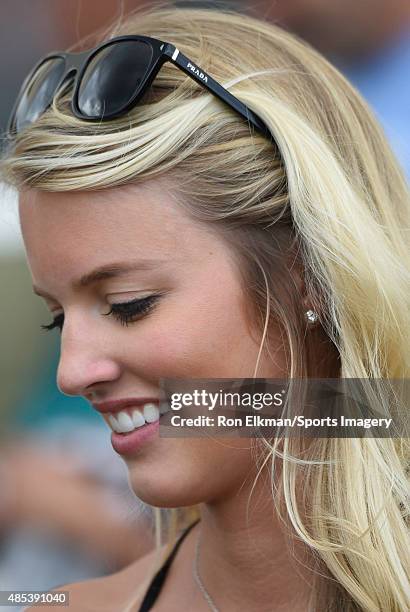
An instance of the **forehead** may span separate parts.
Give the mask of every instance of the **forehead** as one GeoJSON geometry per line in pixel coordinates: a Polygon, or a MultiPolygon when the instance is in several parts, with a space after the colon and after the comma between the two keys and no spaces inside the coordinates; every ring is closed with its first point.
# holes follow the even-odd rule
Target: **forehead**
{"type": "Polygon", "coordinates": [[[178,203],[178,196],[163,180],[96,191],[68,192],[45,192],[29,190],[21,194],[19,200],[19,211],[21,226],[29,264],[34,282],[41,285],[58,277],[73,278],[99,266],[129,259],[150,258],[179,262],[189,262],[202,258],[205,250],[223,247],[203,225],[191,219],[178,203]]]}
{"type": "Polygon", "coordinates": [[[148,244],[151,251],[161,248],[173,248],[176,240],[182,230],[188,231],[187,239],[191,232],[199,229],[177,204],[175,195],[164,184],[159,182],[135,186],[131,186],[94,191],[70,192],[44,192],[32,190],[21,193],[19,199],[19,214],[24,239],[28,250],[33,252],[52,251],[59,252],[61,247],[70,247],[71,253],[80,248],[91,253],[95,250],[110,246],[120,250],[130,248],[130,241],[137,248],[145,248],[148,244]]]}
{"type": "Polygon", "coordinates": [[[21,193],[19,199],[19,214],[24,237],[35,242],[39,236],[56,236],[69,238],[74,246],[78,242],[89,241],[96,244],[100,241],[104,242],[112,233],[117,238],[130,235],[134,236],[138,243],[150,237],[162,242],[171,237],[174,232],[193,223],[176,203],[176,196],[166,184],[157,182],[95,191],[47,192],[32,190],[21,193]]]}

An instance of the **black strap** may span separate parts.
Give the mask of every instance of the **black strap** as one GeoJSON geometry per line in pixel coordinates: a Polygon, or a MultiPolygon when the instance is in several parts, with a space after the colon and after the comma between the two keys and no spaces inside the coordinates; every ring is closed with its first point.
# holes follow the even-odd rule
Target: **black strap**
{"type": "Polygon", "coordinates": [[[172,551],[162,566],[153,578],[149,586],[138,612],[147,612],[151,609],[157,598],[160,592],[171,564],[182,542],[191,530],[199,521],[199,518],[185,530],[176,543],[172,551]]]}

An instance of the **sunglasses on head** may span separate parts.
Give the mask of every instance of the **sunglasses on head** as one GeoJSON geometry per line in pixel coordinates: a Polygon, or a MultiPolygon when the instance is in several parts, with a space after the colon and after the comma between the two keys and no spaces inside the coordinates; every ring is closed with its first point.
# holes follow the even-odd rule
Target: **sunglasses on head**
{"type": "Polygon", "coordinates": [[[147,90],[163,64],[168,60],[241,115],[249,124],[272,140],[272,136],[265,123],[245,105],[198,66],[181,53],[174,45],[150,37],[135,35],[114,38],[88,51],[80,53],[70,53],[58,52],[49,54],[39,61],[24,81],[12,112],[8,126],[8,134],[11,138],[37,119],[50,106],[57,91],[73,78],[73,91],[71,103],[72,112],[76,117],[88,121],[104,121],[119,117],[135,106],[147,90]]]}

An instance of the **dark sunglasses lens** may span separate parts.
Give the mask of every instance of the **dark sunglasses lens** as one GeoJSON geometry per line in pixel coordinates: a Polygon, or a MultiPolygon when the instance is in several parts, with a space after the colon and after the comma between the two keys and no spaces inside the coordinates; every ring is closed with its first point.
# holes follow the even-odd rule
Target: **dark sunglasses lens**
{"type": "Polygon", "coordinates": [[[18,132],[23,128],[37,119],[46,109],[52,102],[55,91],[63,76],[65,67],[65,62],[63,58],[51,58],[42,63],[32,76],[23,93],[17,106],[12,125],[12,130],[18,132]]]}
{"type": "Polygon", "coordinates": [[[100,118],[113,115],[124,109],[138,91],[148,71],[153,55],[153,50],[150,44],[140,41],[120,41],[106,47],[97,53],[92,59],[82,77],[78,93],[78,109],[85,116],[92,118],[100,118]]]}

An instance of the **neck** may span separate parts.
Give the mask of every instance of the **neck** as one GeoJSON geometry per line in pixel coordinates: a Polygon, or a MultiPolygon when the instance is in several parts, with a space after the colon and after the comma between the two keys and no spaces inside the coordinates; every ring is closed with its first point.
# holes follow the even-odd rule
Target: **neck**
{"type": "MultiPolygon", "coordinates": [[[[272,603],[276,612],[296,612],[307,610],[312,580],[312,576],[302,564],[297,562],[288,550],[289,535],[286,535],[274,509],[270,485],[266,477],[260,476],[248,504],[253,482],[243,487],[230,498],[203,505],[201,509],[199,572],[203,584],[219,609],[225,611],[241,609],[262,612],[267,611],[272,612],[272,603]]],[[[292,547],[305,564],[308,560],[300,546],[293,542],[292,547]]]]}

